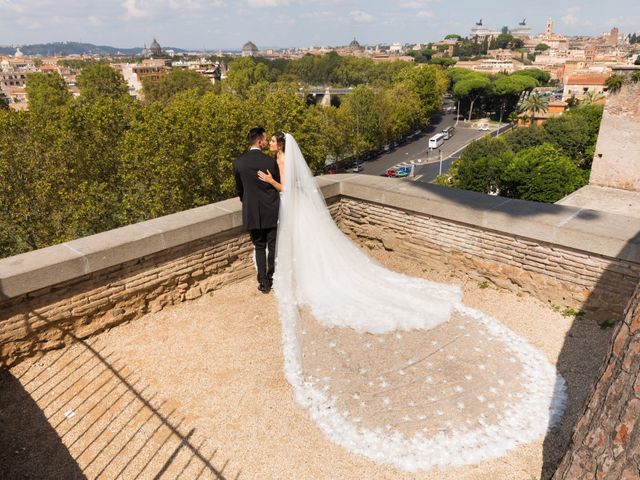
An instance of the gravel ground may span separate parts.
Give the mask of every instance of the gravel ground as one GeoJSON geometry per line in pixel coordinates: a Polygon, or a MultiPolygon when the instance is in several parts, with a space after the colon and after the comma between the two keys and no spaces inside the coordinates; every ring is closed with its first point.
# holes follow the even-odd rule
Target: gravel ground
{"type": "MultiPolygon", "coordinates": [[[[23,363],[0,376],[0,478],[160,478],[433,479],[540,479],[544,461],[554,463],[567,441],[571,430],[605,353],[611,330],[603,330],[588,320],[563,317],[539,300],[471,283],[462,284],[465,304],[494,316],[543,351],[553,364],[562,359],[559,368],[569,383],[569,406],[562,424],[544,439],[520,447],[502,458],[463,468],[408,473],[373,462],[327,441],[292,398],[292,390],[284,378],[279,324],[275,296],[258,293],[254,280],[247,280],[194,300],[118,327],[93,338],[23,363]]],[[[370,254],[392,269],[438,281],[452,281],[445,273],[428,271],[391,253],[373,250],[370,254]]]]}

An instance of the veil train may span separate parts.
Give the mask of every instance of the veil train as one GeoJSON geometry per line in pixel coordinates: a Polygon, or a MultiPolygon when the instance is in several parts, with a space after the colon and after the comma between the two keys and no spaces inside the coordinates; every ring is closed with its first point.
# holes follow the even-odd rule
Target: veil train
{"type": "Polygon", "coordinates": [[[322,195],[295,139],[286,133],[284,188],[281,201],[274,283],[282,326],[285,373],[298,403],[307,409],[311,418],[330,440],[376,461],[411,470],[471,464],[500,456],[518,445],[539,438],[562,417],[566,396],[565,383],[544,355],[493,318],[462,305],[460,288],[403,275],[389,270],[376,263],[346,237],[333,222],[322,195]]]}

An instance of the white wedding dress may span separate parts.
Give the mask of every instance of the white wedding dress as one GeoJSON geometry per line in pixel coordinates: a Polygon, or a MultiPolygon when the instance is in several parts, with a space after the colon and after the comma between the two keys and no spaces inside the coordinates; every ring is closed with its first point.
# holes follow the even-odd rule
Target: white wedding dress
{"type": "Polygon", "coordinates": [[[566,395],[565,383],[542,353],[491,317],[462,305],[459,287],[435,283],[393,272],[377,264],[345,236],[333,222],[321,193],[293,136],[286,134],[284,189],[281,200],[274,285],[282,324],[285,373],[294,390],[296,401],[308,410],[311,418],[330,440],[374,460],[410,470],[463,465],[497,457],[520,444],[539,438],[562,417],[566,395]]]}

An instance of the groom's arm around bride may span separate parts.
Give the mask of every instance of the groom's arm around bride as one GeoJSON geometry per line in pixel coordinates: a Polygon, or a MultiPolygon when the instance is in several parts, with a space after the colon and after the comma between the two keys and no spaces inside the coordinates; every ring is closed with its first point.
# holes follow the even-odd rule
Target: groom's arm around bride
{"type": "Polygon", "coordinates": [[[259,289],[264,293],[269,292],[272,284],[275,262],[275,248],[280,197],[278,192],[271,184],[261,181],[258,177],[258,172],[269,170],[278,182],[280,179],[279,170],[275,159],[262,153],[262,149],[266,148],[268,143],[265,128],[258,127],[250,130],[248,134],[249,151],[242,155],[234,161],[234,176],[236,184],[236,191],[242,203],[242,215],[244,228],[249,231],[253,243],[255,247],[258,275],[259,289]]]}

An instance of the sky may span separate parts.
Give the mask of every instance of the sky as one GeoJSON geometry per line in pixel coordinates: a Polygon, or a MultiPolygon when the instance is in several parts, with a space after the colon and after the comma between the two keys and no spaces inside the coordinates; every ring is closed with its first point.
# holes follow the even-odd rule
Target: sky
{"type": "Polygon", "coordinates": [[[562,0],[496,1],[462,0],[202,0],[29,0],[0,0],[0,45],[77,41],[124,48],[148,45],[155,37],[162,46],[190,49],[239,49],[250,39],[260,48],[278,47],[338,46],[347,44],[355,37],[361,44],[424,43],[441,39],[447,34],[456,33],[466,36],[475,22],[482,18],[485,26],[500,29],[503,25],[515,26],[525,18],[535,34],[543,32],[548,19],[554,20],[554,32],[570,35],[597,35],[617,26],[623,32],[640,32],[640,0],[615,0],[608,2],[588,0],[566,2],[562,0]]]}

